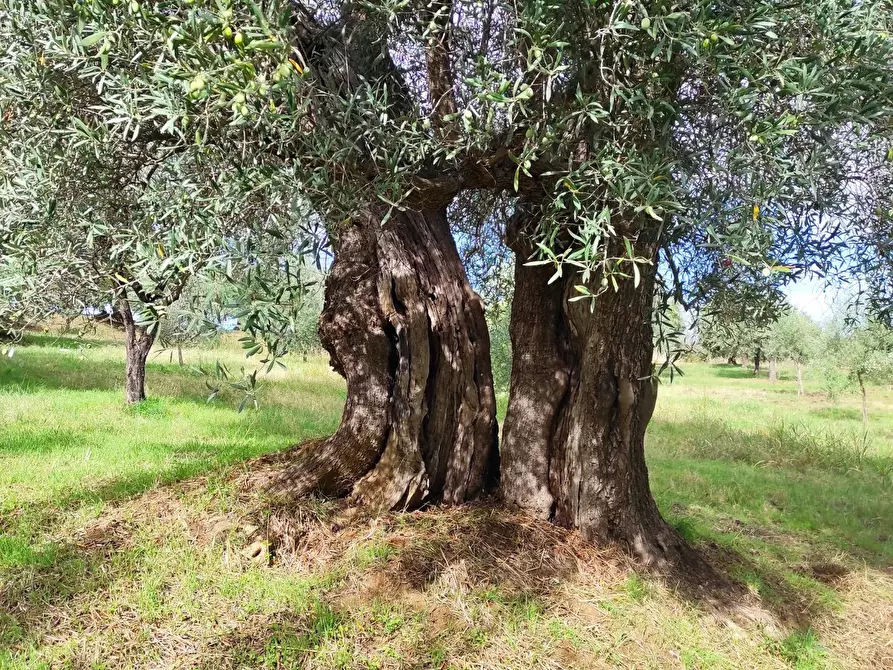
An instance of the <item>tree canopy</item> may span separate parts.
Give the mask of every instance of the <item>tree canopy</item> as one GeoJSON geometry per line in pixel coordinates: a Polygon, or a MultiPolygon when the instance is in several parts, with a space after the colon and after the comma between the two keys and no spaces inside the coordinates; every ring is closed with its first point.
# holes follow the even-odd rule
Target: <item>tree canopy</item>
{"type": "MultiPolygon", "coordinates": [[[[662,566],[689,561],[691,549],[661,518],[648,487],[643,438],[655,404],[652,321],[671,302],[687,309],[730,304],[729,296],[754,296],[808,273],[861,282],[866,302],[883,313],[890,286],[889,233],[893,216],[893,7],[841,0],[632,2],[628,0],[442,1],[167,0],[153,3],[112,0],[6,0],[0,7],[0,38],[9,47],[0,60],[0,135],[3,139],[0,234],[8,252],[51,265],[60,258],[76,272],[103,263],[100,277],[123,291],[155,297],[212,260],[228,276],[245,276],[260,292],[291,291],[283,257],[261,261],[268,247],[303,258],[321,247],[320,223],[334,250],[319,333],[336,369],[347,378],[348,399],[337,434],[300,450],[284,480],[294,493],[319,490],[389,507],[471,499],[499,481],[505,498],[596,540],[622,542],[647,563],[662,566]],[[488,243],[502,236],[515,256],[509,405],[499,453],[488,335],[481,300],[471,287],[458,249],[463,234],[475,238],[483,274],[503,259],[488,243]],[[245,264],[230,272],[230,257],[245,264]]],[[[258,331],[276,331],[279,309],[247,290],[258,331]]],[[[750,308],[772,310],[776,301],[749,299],[750,308]]]]}
{"type": "Polygon", "coordinates": [[[772,357],[783,360],[792,360],[803,365],[820,354],[822,344],[820,328],[814,321],[800,311],[792,310],[780,318],[771,328],[768,339],[767,352],[772,357]]]}
{"type": "MultiPolygon", "coordinates": [[[[833,274],[858,255],[852,251],[866,229],[889,230],[891,57],[890,8],[883,3],[813,2],[658,2],[414,3],[244,3],[189,1],[156,3],[44,0],[40,3],[8,2],[4,18],[5,125],[46,123],[91,154],[99,141],[129,145],[134,160],[147,162],[172,150],[206,157],[212,147],[286,170],[332,226],[351,215],[359,202],[377,201],[400,207],[448,201],[462,189],[495,188],[537,199],[540,210],[536,235],[539,254],[585,274],[602,269],[608,282],[635,274],[646,259],[633,249],[608,247],[611,238],[635,239],[643,227],[662,237],[672,289],[697,295],[699,282],[726,256],[768,267],[812,268],[833,274]]],[[[877,267],[878,255],[860,259],[860,267],[877,267]]],[[[98,165],[119,159],[97,153],[98,165]]]]}

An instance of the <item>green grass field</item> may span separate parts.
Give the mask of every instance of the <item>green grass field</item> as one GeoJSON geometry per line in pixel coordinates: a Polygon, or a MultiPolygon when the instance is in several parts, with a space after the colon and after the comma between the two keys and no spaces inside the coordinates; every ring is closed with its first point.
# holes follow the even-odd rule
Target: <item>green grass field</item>
{"type": "Polygon", "coordinates": [[[696,596],[634,571],[623,556],[587,545],[571,534],[502,509],[495,503],[377,517],[333,501],[272,501],[250,484],[244,461],[335,430],[344,396],[343,385],[322,360],[297,361],[263,381],[259,409],[236,413],[236,392],[224,392],[210,405],[204,378],[189,366],[223,360],[234,370],[244,361],[235,345],[225,342],[213,350],[186,350],[186,368],[164,354],[150,359],[147,403],[132,409],[122,404],[123,352],[113,333],[90,340],[34,334],[0,363],[0,668],[798,668],[893,668],[893,390],[871,388],[869,431],[863,432],[857,397],[828,400],[807,370],[807,396],[798,399],[791,369],[774,385],[738,367],[684,364],[686,376],[662,387],[647,446],[653,490],[664,515],[719,568],[741,585],[736,593],[696,596]]]}

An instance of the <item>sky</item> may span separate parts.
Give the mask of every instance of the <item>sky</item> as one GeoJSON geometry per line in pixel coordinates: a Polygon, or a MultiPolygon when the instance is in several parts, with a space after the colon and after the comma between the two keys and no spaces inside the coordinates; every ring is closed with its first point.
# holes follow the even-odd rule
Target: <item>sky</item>
{"type": "Polygon", "coordinates": [[[795,282],[784,289],[789,301],[792,306],[806,314],[814,320],[820,322],[827,320],[831,315],[831,308],[836,296],[836,290],[832,287],[826,287],[824,280],[814,278],[806,278],[795,282]]]}

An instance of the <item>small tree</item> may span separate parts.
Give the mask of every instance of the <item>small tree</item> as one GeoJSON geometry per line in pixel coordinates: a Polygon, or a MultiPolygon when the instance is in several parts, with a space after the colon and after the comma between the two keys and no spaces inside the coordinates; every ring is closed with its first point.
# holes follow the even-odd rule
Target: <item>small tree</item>
{"type": "Polygon", "coordinates": [[[749,268],[731,270],[714,279],[715,285],[697,323],[698,337],[698,348],[710,357],[722,357],[730,364],[736,364],[739,356],[751,356],[754,364],[753,375],[758,373],[763,350],[768,340],[770,326],[778,319],[784,308],[783,296],[779,288],[779,279],[772,275],[768,277],[749,268]]]}
{"type": "Polygon", "coordinates": [[[830,338],[828,353],[834,356],[837,365],[846,376],[847,381],[859,391],[861,398],[861,408],[863,423],[867,430],[869,416],[866,384],[870,382],[881,383],[889,383],[893,378],[893,330],[878,321],[869,321],[848,333],[837,332],[830,338]]]}
{"type": "Polygon", "coordinates": [[[798,395],[803,395],[804,391],[802,375],[803,366],[815,357],[820,348],[821,330],[811,319],[801,312],[794,310],[785,314],[770,328],[767,343],[767,351],[770,357],[770,381],[776,381],[776,361],[780,359],[785,360],[791,360],[796,362],[798,395]]]}
{"type": "Polygon", "coordinates": [[[208,341],[217,337],[221,323],[220,315],[208,307],[208,294],[213,291],[213,285],[202,277],[193,277],[187,283],[179,299],[170,305],[159,322],[157,340],[164,349],[170,350],[170,358],[173,359],[173,352],[176,350],[179,365],[184,366],[183,347],[202,341],[208,341]]]}
{"type": "MultiPolygon", "coordinates": [[[[119,30],[105,30],[94,20],[119,9],[109,3],[77,3],[74,7],[54,3],[52,15],[20,4],[0,11],[0,26],[9,50],[0,59],[0,144],[0,240],[4,251],[28,271],[38,294],[54,286],[74,286],[92,299],[95,306],[111,303],[125,330],[126,358],[125,398],[129,404],[145,399],[145,362],[158,334],[158,323],[180,297],[188,279],[212,265],[224,263],[234,245],[256,225],[272,236],[292,212],[288,172],[270,174],[227,142],[228,133],[240,131],[224,118],[197,133],[185,132],[190,120],[173,114],[185,104],[184,82],[145,66],[166,52],[167,39],[144,43],[134,38],[145,33],[140,7],[119,8],[128,13],[119,30]]],[[[59,305],[73,306],[64,296],[59,305]]]]}

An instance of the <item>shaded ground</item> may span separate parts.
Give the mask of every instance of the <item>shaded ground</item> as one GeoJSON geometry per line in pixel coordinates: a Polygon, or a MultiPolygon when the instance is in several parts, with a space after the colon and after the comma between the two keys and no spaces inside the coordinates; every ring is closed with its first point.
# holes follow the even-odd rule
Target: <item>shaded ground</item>
{"type": "Polygon", "coordinates": [[[727,547],[709,542],[701,544],[715,564],[746,577],[748,571],[767,588],[736,593],[736,603],[693,601],[660,582],[636,574],[622,556],[587,545],[574,535],[489,504],[369,518],[362,511],[320,501],[271,508],[262,497],[240,489],[238,477],[224,480],[198,480],[156,490],[107,509],[101,517],[69,533],[53,555],[35,557],[0,590],[0,610],[7,612],[5,642],[16,649],[16,663],[36,666],[38,659],[84,667],[398,667],[598,668],[603,667],[884,667],[890,659],[882,641],[890,639],[893,576],[834,555],[795,567],[805,583],[826,585],[828,598],[807,600],[802,586],[784,572],[727,547]],[[26,640],[40,640],[40,646],[29,654],[26,640]]]}

